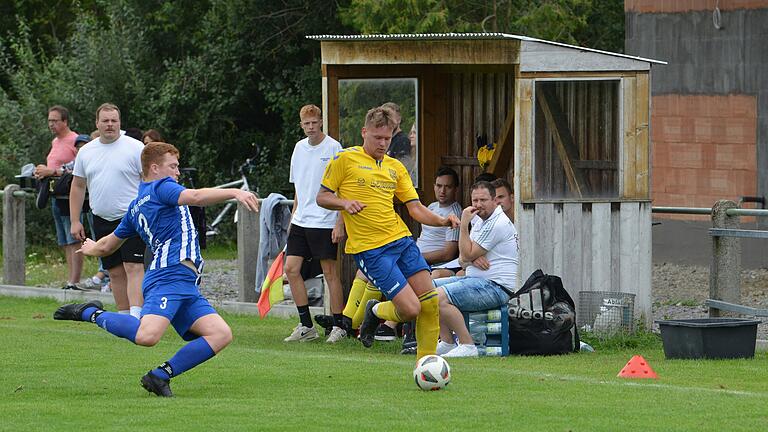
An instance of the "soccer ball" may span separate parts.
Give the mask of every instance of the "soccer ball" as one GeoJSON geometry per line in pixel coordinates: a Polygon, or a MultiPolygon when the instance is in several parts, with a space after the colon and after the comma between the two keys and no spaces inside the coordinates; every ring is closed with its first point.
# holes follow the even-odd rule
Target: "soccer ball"
{"type": "Polygon", "coordinates": [[[451,378],[450,373],[450,367],[447,362],[442,357],[435,355],[427,355],[418,360],[417,364],[413,372],[414,379],[417,386],[423,390],[440,390],[449,384],[451,378]]]}

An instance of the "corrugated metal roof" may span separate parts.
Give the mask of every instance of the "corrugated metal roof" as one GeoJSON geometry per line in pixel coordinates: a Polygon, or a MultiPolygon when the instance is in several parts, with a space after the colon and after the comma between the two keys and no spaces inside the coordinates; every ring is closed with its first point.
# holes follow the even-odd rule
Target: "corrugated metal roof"
{"type": "Polygon", "coordinates": [[[576,46],[563,43],[504,33],[425,33],[423,34],[397,34],[347,35],[313,35],[305,36],[309,39],[321,41],[385,41],[408,40],[500,40],[509,39],[542,43],[564,47],[575,50],[591,52],[635,60],[658,64],[667,64],[667,62],[646,58],[576,46]]]}

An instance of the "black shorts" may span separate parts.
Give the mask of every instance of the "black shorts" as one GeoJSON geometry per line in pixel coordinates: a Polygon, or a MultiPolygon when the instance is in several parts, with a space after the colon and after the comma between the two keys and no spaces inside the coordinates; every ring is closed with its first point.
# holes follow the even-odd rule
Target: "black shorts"
{"type": "MultiPolygon", "coordinates": [[[[134,263],[144,263],[144,258],[145,244],[138,235],[128,238],[118,250],[109,256],[102,257],[103,268],[108,270],[118,266],[125,262],[134,263]]],[[[93,214],[93,230],[97,240],[110,234],[117,228],[121,220],[109,221],[93,214]]]]}
{"type": "Polygon", "coordinates": [[[287,243],[286,256],[300,256],[306,259],[315,258],[322,260],[337,260],[338,245],[332,242],[331,237],[332,229],[320,228],[306,228],[292,224],[291,225],[287,243]]]}

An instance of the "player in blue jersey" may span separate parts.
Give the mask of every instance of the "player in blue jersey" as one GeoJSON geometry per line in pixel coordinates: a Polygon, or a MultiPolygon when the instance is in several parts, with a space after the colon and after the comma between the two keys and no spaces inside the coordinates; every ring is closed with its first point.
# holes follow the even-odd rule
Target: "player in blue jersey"
{"type": "Polygon", "coordinates": [[[187,205],[205,206],[234,198],[252,211],[258,211],[257,195],[238,189],[185,189],[176,182],[179,175],[178,150],[171,144],[154,142],[147,145],[142,151],[141,158],[144,181],[140,184],[137,198],[132,201],[127,212],[114,232],[96,242],[87,238],[78,253],[91,256],[106,256],[119,248],[126,239],[138,233],[153,252],[153,260],[144,277],[143,286],[144,303],[140,320],[132,316],[104,311],[100,301],[61,306],[53,315],[56,320],[91,321],[107,331],[141,346],[155,346],[170,324],[183,339],[190,342],[179,350],[172,358],[143,376],[140,383],[146,390],[160,396],[171,397],[170,379],[208,360],[227,346],[232,340],[232,330],[197,289],[203,265],[196,233],[187,205]]]}

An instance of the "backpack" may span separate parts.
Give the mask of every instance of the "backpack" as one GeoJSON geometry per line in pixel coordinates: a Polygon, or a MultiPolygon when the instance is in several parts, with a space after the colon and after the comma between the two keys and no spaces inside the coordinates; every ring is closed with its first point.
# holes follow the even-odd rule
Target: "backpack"
{"type": "Polygon", "coordinates": [[[56,179],[51,188],[52,192],[55,197],[60,197],[69,196],[73,177],[72,173],[67,172],[62,175],[56,179]]]}
{"type": "Polygon", "coordinates": [[[511,298],[508,305],[510,354],[531,355],[543,355],[564,354],[579,351],[580,341],[575,321],[575,303],[563,286],[559,276],[547,275],[539,269],[534,271],[522,287],[511,298]]]}

